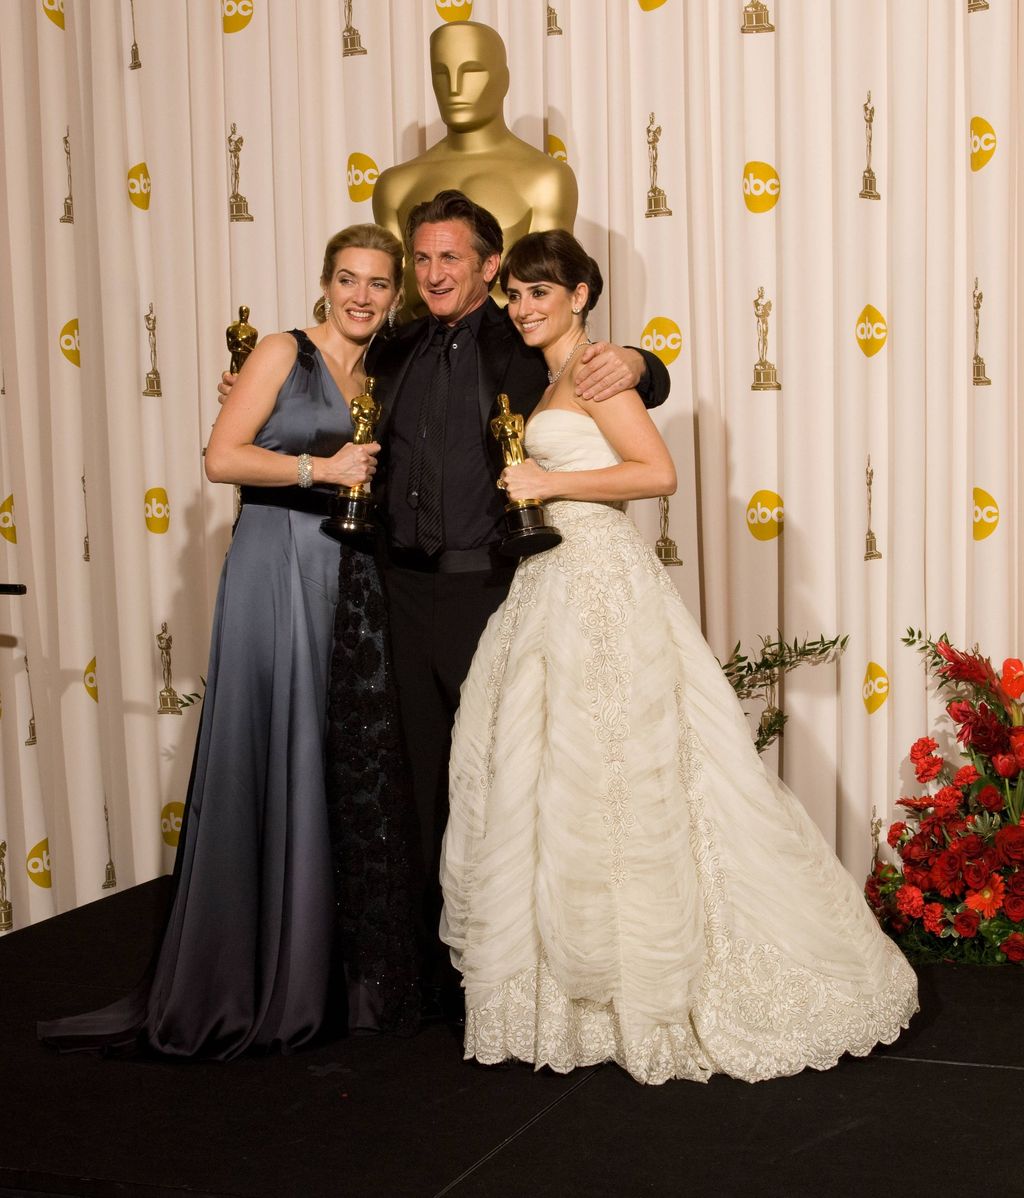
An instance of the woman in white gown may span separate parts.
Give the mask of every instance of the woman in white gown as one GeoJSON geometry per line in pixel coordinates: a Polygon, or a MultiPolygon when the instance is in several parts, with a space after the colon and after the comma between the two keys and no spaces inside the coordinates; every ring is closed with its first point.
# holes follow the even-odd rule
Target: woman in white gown
{"type": "Polygon", "coordinates": [[[527,343],[543,349],[552,381],[525,429],[529,460],[501,477],[510,498],[543,498],[563,543],[519,564],[508,598],[489,621],[464,686],[452,745],[450,811],[441,867],[445,903],[440,932],[463,976],[466,1002],[465,1056],[490,1064],[513,1058],[561,1071],[613,1059],[645,1084],[724,1073],[750,1081],[833,1066],[845,1052],[860,1055],[895,1039],[917,1008],[916,977],[800,804],[761,763],[736,696],[671,581],[624,511],[624,500],[674,492],[676,475],[667,449],[634,391],[594,406],[575,400],[572,368],[602,282],[596,265],[568,233],[556,231],[527,235],[509,252],[500,274],[512,319],[527,343]]]}

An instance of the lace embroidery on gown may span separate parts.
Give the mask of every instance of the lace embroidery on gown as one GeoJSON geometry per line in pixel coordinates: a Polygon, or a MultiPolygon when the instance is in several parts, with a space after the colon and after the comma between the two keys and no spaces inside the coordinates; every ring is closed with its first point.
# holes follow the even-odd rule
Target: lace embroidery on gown
{"type": "MultiPolygon", "coordinates": [[[[758,759],[739,703],[667,574],[624,513],[608,505],[560,501],[549,506],[564,543],[519,565],[507,602],[488,624],[463,691],[451,758],[451,814],[441,862],[445,904],[441,933],[464,976],[467,1003],[465,1053],[487,1064],[513,1058],[561,1070],[614,1060],[641,1082],[658,1083],[674,1077],[704,1080],[717,1071],[750,1081],[833,1065],[845,1052],[862,1055],[897,1036],[916,1009],[916,977],[894,944],[880,932],[858,889],[798,802],[758,759]]],[[[549,468],[585,470],[616,461],[596,426],[585,415],[549,410],[530,421],[529,452],[549,468]]]]}

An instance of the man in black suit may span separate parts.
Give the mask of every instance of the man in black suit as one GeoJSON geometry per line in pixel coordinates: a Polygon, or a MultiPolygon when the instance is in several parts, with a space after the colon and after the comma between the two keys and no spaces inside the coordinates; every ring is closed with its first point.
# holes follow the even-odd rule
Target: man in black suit
{"type": "MultiPolygon", "coordinates": [[[[509,395],[511,410],[529,416],[549,382],[543,354],[527,345],[488,292],[501,264],[502,233],[495,217],[458,191],[445,191],[410,211],[405,240],[428,315],[400,328],[394,337],[373,343],[365,363],[384,411],[376,435],[384,447],[373,489],[381,498],[386,524],[384,573],[403,732],[412,770],[420,841],[413,865],[422,869],[423,935],[427,983],[437,987],[458,985],[436,937],[441,903],[438,870],[441,840],[447,817],[447,777],[451,730],[461,687],[483,628],[508,591],[515,564],[498,554],[505,498],[495,485],[503,464],[488,427],[501,391],[509,395]]],[[[577,391],[594,402],[636,386],[649,407],[662,403],[670,390],[667,370],[655,356],[642,351],[600,344],[586,348],[577,391]]]]}

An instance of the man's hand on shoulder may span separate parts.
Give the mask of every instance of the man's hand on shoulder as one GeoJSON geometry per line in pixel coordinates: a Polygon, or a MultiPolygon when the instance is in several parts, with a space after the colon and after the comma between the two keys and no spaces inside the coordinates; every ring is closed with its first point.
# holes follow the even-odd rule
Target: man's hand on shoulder
{"type": "Polygon", "coordinates": [[[575,373],[575,395],[580,399],[596,402],[602,402],[624,391],[635,389],[646,372],[646,366],[642,355],[636,350],[604,342],[595,342],[585,348],[580,358],[580,366],[575,373]]]}

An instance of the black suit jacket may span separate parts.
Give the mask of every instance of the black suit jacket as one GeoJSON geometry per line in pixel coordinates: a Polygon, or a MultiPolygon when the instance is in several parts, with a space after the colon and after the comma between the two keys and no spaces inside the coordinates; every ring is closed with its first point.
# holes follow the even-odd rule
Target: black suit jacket
{"type": "MultiPolygon", "coordinates": [[[[548,385],[547,368],[542,352],[526,345],[504,309],[499,307],[490,296],[485,302],[477,339],[478,391],[481,424],[493,467],[493,476],[496,480],[504,465],[497,442],[489,433],[488,422],[497,412],[497,395],[503,392],[509,396],[511,410],[528,418],[548,385]]],[[[388,425],[398,402],[418,402],[418,397],[403,397],[403,383],[415,355],[430,333],[430,318],[423,317],[401,327],[385,339],[376,339],[367,352],[366,373],[375,379],[374,395],[384,408],[375,434],[382,447],[373,489],[380,502],[387,503],[387,459],[388,425]]],[[[658,406],[668,397],[670,381],[667,369],[655,355],[642,350],[648,373],[639,390],[647,408],[658,406]]]]}

